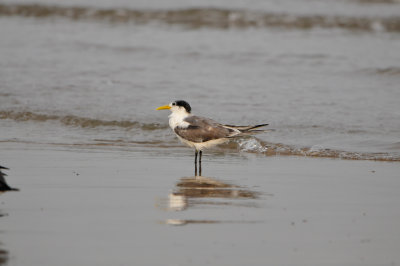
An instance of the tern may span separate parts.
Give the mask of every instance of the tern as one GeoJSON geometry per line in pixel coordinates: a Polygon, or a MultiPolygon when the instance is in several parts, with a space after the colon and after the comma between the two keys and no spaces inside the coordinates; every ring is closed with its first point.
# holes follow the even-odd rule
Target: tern
{"type": "Polygon", "coordinates": [[[201,177],[201,159],[203,150],[209,148],[225,143],[233,138],[262,132],[266,132],[266,130],[257,130],[257,128],[266,126],[269,124],[264,124],[245,126],[240,126],[221,124],[211,119],[203,117],[197,116],[191,114],[191,107],[185,100],[177,100],[167,105],[161,106],[156,109],[157,110],[169,109],[172,112],[169,116],[169,124],[171,128],[177,136],[180,141],[190,147],[195,149],[195,176],[197,176],[197,157],[199,164],[199,174],[201,177]]]}

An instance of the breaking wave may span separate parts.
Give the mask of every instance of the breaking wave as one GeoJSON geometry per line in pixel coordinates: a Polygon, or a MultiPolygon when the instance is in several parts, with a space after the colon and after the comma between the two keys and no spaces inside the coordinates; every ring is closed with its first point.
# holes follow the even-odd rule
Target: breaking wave
{"type": "MultiPolygon", "coordinates": [[[[241,152],[258,154],[268,156],[299,156],[356,160],[369,160],[395,162],[400,162],[400,155],[396,153],[366,153],[329,149],[317,145],[309,147],[299,147],[278,143],[273,143],[260,140],[260,139],[248,136],[243,138],[235,139],[227,144],[221,146],[223,150],[237,150],[241,152]]],[[[125,130],[137,129],[146,132],[157,130],[165,130],[170,128],[167,124],[151,123],[143,123],[136,121],[131,121],[103,120],[71,115],[62,116],[36,113],[28,111],[3,111],[0,111],[0,119],[7,119],[19,122],[43,122],[54,121],[66,126],[86,128],[107,127],[118,127],[125,130]]],[[[112,140],[102,139],[95,139],[89,143],[71,144],[61,144],[64,145],[72,145],[75,147],[80,145],[85,147],[90,146],[98,146],[129,147],[138,145],[149,147],[168,148],[175,147],[177,148],[181,146],[178,142],[174,142],[171,146],[172,139],[157,138],[157,140],[151,139],[151,134],[148,133],[146,138],[140,141],[136,141],[125,139],[112,140]]],[[[17,141],[14,139],[5,141],[17,141]]],[[[58,143],[47,143],[56,145],[58,143]]]]}
{"type": "Polygon", "coordinates": [[[43,114],[35,113],[28,111],[17,112],[15,111],[0,111],[0,119],[9,119],[22,122],[25,121],[33,121],[40,122],[53,121],[57,121],[64,125],[69,126],[73,126],[85,128],[106,127],[119,127],[128,129],[135,128],[139,128],[143,130],[153,130],[164,129],[168,126],[155,123],[142,123],[135,121],[131,121],[103,120],[76,116],[72,115],[68,115],[64,116],[43,114]]]}
{"type": "Polygon", "coordinates": [[[353,0],[359,2],[359,3],[368,4],[396,4],[400,3],[400,1],[398,0],[353,0]]]}
{"type": "Polygon", "coordinates": [[[400,76],[400,67],[389,67],[387,68],[369,69],[365,72],[368,72],[372,74],[382,75],[391,76],[400,76]]]}
{"type": "Polygon", "coordinates": [[[311,157],[330,158],[352,160],[372,160],[377,161],[400,162],[400,156],[392,154],[386,153],[369,153],[355,152],[331,149],[326,148],[316,145],[309,147],[301,147],[301,148],[289,145],[278,143],[274,143],[264,142],[260,140],[256,139],[251,139],[249,140],[239,140],[238,142],[239,150],[242,151],[249,152],[271,156],[277,155],[290,156],[302,156],[311,157]]]}
{"type": "Polygon", "coordinates": [[[144,23],[159,22],[168,24],[181,25],[196,28],[200,27],[221,28],[240,28],[259,27],[257,28],[279,27],[293,29],[330,28],[336,28],[348,30],[400,32],[400,17],[395,16],[391,17],[368,17],[309,15],[297,15],[289,14],[269,13],[245,10],[239,10],[215,8],[193,8],[170,10],[137,10],[121,8],[109,9],[100,9],[85,7],[68,7],[33,4],[0,4],[0,16],[18,16],[42,18],[53,17],[57,17],[66,18],[74,20],[95,20],[116,23],[125,23],[130,22],[139,23],[144,23]]]}
{"type": "MultiPolygon", "coordinates": [[[[385,153],[364,153],[323,148],[319,146],[305,147],[297,147],[280,143],[274,143],[262,141],[256,138],[250,137],[244,137],[220,146],[221,149],[227,151],[237,151],[247,153],[252,153],[265,156],[293,156],[308,157],[353,160],[367,160],[393,162],[400,162],[400,155],[385,153]]],[[[143,146],[147,146],[155,148],[178,148],[182,146],[177,140],[145,141],[133,141],[97,139],[95,144],[82,144],[82,146],[107,146],[124,147],[138,144],[143,146]]]]}

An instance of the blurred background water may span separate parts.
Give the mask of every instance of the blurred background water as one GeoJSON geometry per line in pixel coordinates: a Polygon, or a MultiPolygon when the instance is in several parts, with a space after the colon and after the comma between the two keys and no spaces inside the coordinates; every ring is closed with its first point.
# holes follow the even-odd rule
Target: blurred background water
{"type": "Polygon", "coordinates": [[[267,123],[276,130],[259,136],[256,141],[244,140],[222,147],[223,151],[239,150],[264,154],[285,154],[357,159],[400,161],[400,2],[395,0],[325,0],[183,1],[179,0],[157,1],[122,0],[115,1],[65,0],[33,0],[0,1],[0,142],[9,142],[63,145],[106,145],[118,148],[122,147],[171,148],[179,145],[168,127],[167,112],[156,112],[155,108],[178,99],[188,100],[197,115],[208,116],[222,123],[235,124],[267,123]]]}

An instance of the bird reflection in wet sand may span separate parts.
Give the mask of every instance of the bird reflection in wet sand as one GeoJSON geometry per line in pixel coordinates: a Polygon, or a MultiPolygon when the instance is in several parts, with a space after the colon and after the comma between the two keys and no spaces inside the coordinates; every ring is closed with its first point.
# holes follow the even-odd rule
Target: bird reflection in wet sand
{"type": "MultiPolygon", "coordinates": [[[[6,191],[18,191],[18,189],[10,187],[7,183],[5,179],[5,176],[8,176],[2,171],[5,170],[9,170],[8,168],[1,166],[0,167],[0,194],[6,191]]],[[[4,250],[0,248],[0,265],[6,265],[8,261],[9,256],[8,255],[8,251],[4,250]]],[[[0,217],[5,216],[7,215],[5,214],[0,213],[0,217]]],[[[1,246],[1,242],[0,244],[1,246]]]]}
{"type": "Polygon", "coordinates": [[[268,125],[269,124],[264,124],[245,126],[225,125],[208,118],[197,116],[191,114],[191,106],[186,101],[178,100],[166,105],[158,107],[156,110],[160,110],[167,109],[171,110],[171,114],[169,116],[169,124],[172,129],[179,139],[183,143],[190,147],[195,149],[195,177],[197,174],[197,160],[199,165],[199,177],[202,173],[201,164],[203,150],[225,143],[234,138],[250,135],[268,131],[257,129],[268,125]]]}
{"type": "Polygon", "coordinates": [[[215,198],[238,199],[240,198],[245,199],[254,199],[258,198],[258,193],[256,192],[244,189],[238,186],[222,182],[212,178],[201,176],[197,176],[193,177],[182,178],[177,184],[177,195],[183,195],[189,198],[215,198]]]}
{"type": "Polygon", "coordinates": [[[0,265],[6,265],[8,261],[8,252],[6,250],[0,249],[0,265]]]}
{"type": "MultiPolygon", "coordinates": [[[[246,207],[258,207],[255,201],[248,202],[238,201],[234,201],[235,199],[250,200],[255,200],[260,197],[260,193],[231,184],[217,180],[218,179],[202,176],[182,177],[177,183],[174,192],[169,194],[167,211],[183,211],[196,205],[216,205],[223,206],[246,207]],[[221,199],[226,199],[226,201],[219,200],[221,199]]],[[[188,219],[184,220],[180,219],[167,219],[164,223],[172,225],[182,225],[192,223],[210,224],[221,223],[237,223],[238,221],[232,221],[205,220],[188,219]]],[[[238,222],[248,222],[250,221],[240,221],[238,222]]]]}

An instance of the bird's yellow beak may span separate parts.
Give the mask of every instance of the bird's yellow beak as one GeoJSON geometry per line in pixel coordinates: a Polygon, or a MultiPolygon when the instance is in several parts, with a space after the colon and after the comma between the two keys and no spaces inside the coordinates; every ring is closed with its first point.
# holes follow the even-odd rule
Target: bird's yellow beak
{"type": "Polygon", "coordinates": [[[156,109],[157,110],[167,109],[171,109],[172,108],[168,105],[163,105],[165,106],[161,106],[156,109]]]}

